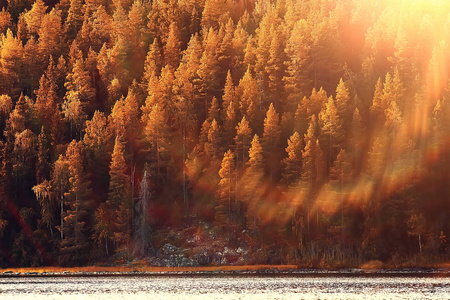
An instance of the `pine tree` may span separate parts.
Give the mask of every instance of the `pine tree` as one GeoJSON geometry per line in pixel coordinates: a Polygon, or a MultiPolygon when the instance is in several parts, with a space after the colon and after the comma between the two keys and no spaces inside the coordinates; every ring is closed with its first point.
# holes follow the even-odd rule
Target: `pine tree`
{"type": "Polygon", "coordinates": [[[108,210],[113,216],[112,218],[113,222],[112,226],[113,238],[119,250],[121,250],[128,245],[131,235],[131,226],[132,222],[131,217],[131,213],[132,205],[130,197],[130,186],[129,188],[130,179],[126,172],[127,168],[124,157],[124,149],[123,142],[121,141],[119,136],[117,136],[115,142],[114,149],[112,154],[109,174],[110,178],[109,190],[107,204],[108,210]]]}
{"type": "Polygon", "coordinates": [[[174,69],[178,68],[180,62],[181,56],[180,50],[181,46],[181,42],[179,34],[179,29],[174,22],[170,24],[168,37],[166,43],[164,47],[164,64],[170,66],[174,69]]]}
{"type": "Polygon", "coordinates": [[[52,187],[50,180],[49,182],[50,177],[51,165],[49,162],[49,145],[43,128],[42,126],[41,131],[38,137],[38,149],[36,167],[36,181],[37,185],[32,188],[41,207],[41,212],[42,220],[46,226],[48,226],[52,239],[53,237],[53,229],[55,225],[55,214],[54,214],[57,203],[57,199],[52,187]]]}
{"type": "Polygon", "coordinates": [[[173,106],[174,106],[175,97],[173,88],[174,88],[175,75],[173,69],[167,66],[162,69],[160,78],[152,77],[148,87],[149,93],[147,98],[145,102],[145,105],[142,109],[144,116],[150,112],[155,104],[157,104],[164,109],[169,113],[174,110],[173,106]]]}
{"type": "Polygon", "coordinates": [[[288,95],[288,105],[294,105],[300,101],[314,86],[311,78],[308,73],[311,71],[311,62],[307,59],[311,57],[310,53],[313,43],[309,41],[311,40],[309,29],[310,26],[304,18],[303,20],[296,22],[290,36],[287,41],[286,48],[286,52],[288,56],[287,70],[288,76],[285,77],[285,83],[288,95]]]}
{"type": "Polygon", "coordinates": [[[350,155],[343,149],[341,149],[330,171],[330,181],[334,183],[338,183],[341,187],[350,181],[352,177],[352,165],[351,161],[352,159],[350,155]]]}
{"type": "Polygon", "coordinates": [[[245,51],[249,39],[249,35],[243,27],[242,22],[242,17],[238,23],[235,30],[234,29],[232,44],[234,56],[232,59],[232,67],[234,76],[235,79],[242,78],[245,72],[247,67],[244,63],[245,51]]]}
{"type": "Polygon", "coordinates": [[[31,34],[37,34],[41,26],[41,22],[42,22],[47,9],[43,0],[37,0],[32,6],[31,10],[27,12],[24,16],[28,31],[31,34]]]}
{"type": "Polygon", "coordinates": [[[268,89],[269,78],[268,71],[270,56],[270,48],[272,40],[272,31],[275,31],[275,24],[278,22],[275,10],[270,8],[268,8],[267,12],[263,15],[262,19],[259,24],[259,28],[257,30],[256,42],[255,57],[256,58],[255,65],[255,72],[260,80],[264,96],[266,96],[268,89]]]}
{"type": "MultiPolygon", "coordinates": [[[[73,65],[72,71],[67,75],[66,80],[65,86],[69,92],[75,92],[79,94],[80,101],[87,107],[93,100],[95,96],[95,89],[93,86],[90,74],[86,67],[85,61],[81,57],[77,58],[73,65]]],[[[76,55],[82,55],[80,53],[76,55]]]]}
{"type": "Polygon", "coordinates": [[[285,89],[283,80],[286,74],[286,69],[284,63],[286,61],[284,37],[280,29],[276,28],[272,28],[271,33],[271,42],[270,46],[269,51],[270,56],[266,67],[265,67],[268,78],[268,94],[267,98],[273,103],[278,111],[289,111],[294,109],[297,107],[287,105],[287,107],[284,107],[284,103],[280,100],[284,99],[285,89]]]}
{"type": "Polygon", "coordinates": [[[222,99],[221,120],[223,125],[224,131],[224,140],[228,141],[235,136],[235,127],[238,120],[238,112],[239,108],[235,93],[235,89],[233,83],[230,70],[228,71],[222,99]]]}
{"type": "Polygon", "coordinates": [[[87,53],[90,43],[90,39],[89,34],[92,30],[92,21],[89,12],[85,12],[83,18],[83,22],[81,27],[79,31],[76,36],[75,41],[76,41],[79,48],[83,53],[87,53]]]}
{"type": "Polygon", "coordinates": [[[133,133],[137,131],[138,124],[140,116],[139,115],[139,102],[138,95],[131,86],[125,99],[123,97],[115,103],[110,115],[115,134],[121,136],[125,138],[129,138],[133,133]]]}
{"type": "Polygon", "coordinates": [[[236,147],[236,151],[235,149],[237,159],[236,159],[238,166],[244,166],[249,159],[248,154],[251,144],[252,135],[252,131],[250,127],[248,122],[244,116],[241,121],[236,127],[236,135],[234,139],[236,147]]]}
{"type": "Polygon", "coordinates": [[[151,198],[151,194],[146,170],[140,184],[139,193],[139,199],[136,205],[136,210],[137,214],[136,221],[136,233],[135,238],[137,245],[136,247],[139,254],[145,254],[148,248],[150,247],[152,238],[152,231],[150,225],[149,211],[151,206],[150,200],[151,198]]]}
{"type": "Polygon", "coordinates": [[[85,260],[86,256],[86,250],[88,246],[88,238],[86,225],[87,217],[87,208],[90,201],[90,182],[86,176],[83,159],[83,146],[81,142],[76,142],[74,139],[69,145],[66,151],[66,157],[68,166],[69,180],[69,189],[65,194],[67,210],[63,212],[64,224],[63,233],[64,237],[61,243],[61,251],[64,261],[78,264],[85,260]]]}
{"type": "MultiPolygon", "coordinates": [[[[182,181],[183,201],[185,205],[185,209],[187,210],[189,204],[188,201],[188,185],[186,175],[186,165],[187,153],[192,146],[194,136],[196,136],[196,122],[193,104],[187,99],[181,95],[178,95],[176,98],[175,107],[176,111],[174,114],[174,122],[173,127],[178,136],[177,144],[181,146],[182,154],[181,152],[180,162],[175,162],[182,164],[182,181]]],[[[178,145],[174,147],[180,148],[178,145]]],[[[216,114],[218,115],[218,111],[216,114]]]]}
{"type": "Polygon", "coordinates": [[[205,120],[202,124],[200,131],[198,144],[197,146],[197,150],[201,153],[205,154],[205,146],[208,141],[208,133],[211,126],[211,123],[207,120],[205,120]]]}
{"type": "Polygon", "coordinates": [[[218,62],[219,68],[218,76],[220,80],[220,87],[225,83],[227,71],[231,70],[232,64],[233,53],[232,42],[234,30],[234,24],[232,19],[230,18],[227,23],[220,26],[219,35],[221,39],[217,55],[218,62]]]}
{"type": "Polygon", "coordinates": [[[250,124],[250,127],[255,128],[260,128],[262,122],[261,107],[261,96],[260,91],[257,80],[253,77],[251,73],[250,68],[248,68],[244,76],[240,81],[238,86],[236,89],[236,95],[240,100],[240,107],[241,115],[246,117],[250,124]]]}
{"type": "Polygon", "coordinates": [[[0,63],[1,67],[0,71],[1,79],[0,87],[3,94],[7,94],[13,98],[15,98],[19,96],[21,92],[20,90],[21,84],[21,71],[24,64],[22,59],[23,55],[23,47],[21,41],[17,38],[14,37],[12,32],[9,28],[4,36],[2,33],[1,40],[0,63]]]}
{"type": "Polygon", "coordinates": [[[384,111],[387,107],[384,101],[383,92],[383,83],[380,77],[378,80],[376,84],[373,98],[371,108],[370,106],[371,116],[375,123],[382,123],[384,112],[384,111]]]}
{"type": "Polygon", "coordinates": [[[226,112],[229,106],[232,101],[235,101],[235,90],[230,70],[228,70],[226,80],[222,97],[222,106],[221,115],[222,123],[225,124],[225,120],[227,119],[227,114],[226,112]]]}
{"type": "Polygon", "coordinates": [[[251,143],[251,147],[249,150],[249,160],[247,164],[248,170],[249,172],[258,175],[254,178],[256,179],[261,178],[262,175],[263,177],[264,169],[263,148],[262,148],[259,137],[255,134],[251,143]]]}
{"type": "Polygon", "coordinates": [[[64,228],[65,198],[66,193],[69,189],[69,173],[68,162],[66,158],[62,155],[60,155],[53,165],[52,175],[51,180],[52,188],[55,192],[55,197],[57,197],[59,202],[60,212],[60,225],[56,227],[60,232],[60,236],[61,242],[64,238],[64,234],[65,230],[64,228]]]}
{"type": "Polygon", "coordinates": [[[314,115],[312,114],[318,115],[326,104],[329,99],[325,90],[321,87],[317,92],[315,88],[311,91],[311,95],[308,100],[309,100],[306,105],[307,112],[308,116],[314,115]]]}
{"type": "Polygon", "coordinates": [[[318,91],[315,90],[317,89],[313,89],[309,98],[305,97],[298,103],[297,109],[295,113],[295,119],[294,126],[295,130],[299,132],[299,134],[305,134],[308,128],[308,120],[314,115],[318,116],[322,109],[328,101],[328,97],[326,92],[322,88],[318,91]]]}
{"type": "Polygon", "coordinates": [[[220,179],[217,192],[217,197],[215,211],[216,211],[215,218],[215,223],[216,227],[224,231],[228,230],[228,238],[231,239],[231,231],[233,231],[233,216],[235,208],[235,192],[236,186],[235,171],[235,160],[234,153],[229,149],[224,155],[219,173],[220,179]]]}
{"type": "Polygon", "coordinates": [[[350,103],[350,98],[348,89],[342,78],[341,78],[339,83],[336,89],[336,96],[335,100],[339,118],[344,121],[343,122],[343,129],[348,130],[348,129],[350,125],[351,116],[353,112],[353,106],[351,102],[350,103]]]}
{"type": "Polygon", "coordinates": [[[359,173],[362,162],[361,162],[363,155],[365,146],[367,142],[367,138],[365,132],[365,127],[362,121],[362,118],[357,107],[353,113],[351,125],[348,140],[347,149],[351,149],[353,159],[352,166],[356,169],[356,173],[359,173]]]}
{"type": "Polygon", "coordinates": [[[147,33],[145,27],[146,17],[147,11],[145,2],[140,1],[130,1],[131,7],[128,12],[126,26],[125,39],[132,49],[128,54],[128,61],[130,62],[127,69],[130,73],[130,77],[133,79],[140,78],[143,72],[143,65],[146,53],[146,48],[148,45],[147,38],[147,33]]]}
{"type": "Polygon", "coordinates": [[[104,113],[96,111],[92,119],[87,121],[86,122],[85,134],[83,138],[83,141],[87,148],[94,153],[95,160],[101,159],[108,151],[108,146],[111,140],[112,134],[108,125],[107,119],[104,113]]]}
{"type": "Polygon", "coordinates": [[[42,127],[39,135],[38,136],[38,149],[37,153],[36,172],[36,180],[38,184],[42,182],[47,179],[49,179],[50,175],[51,166],[49,162],[49,143],[47,137],[45,133],[44,127],[42,127]]]}
{"type": "Polygon", "coordinates": [[[264,121],[264,132],[263,139],[266,151],[267,152],[273,151],[279,142],[281,132],[279,115],[276,111],[272,103],[267,111],[266,117],[264,121]]]}
{"type": "Polygon", "coordinates": [[[214,119],[211,123],[211,124],[208,131],[207,137],[207,141],[205,144],[205,152],[210,159],[218,158],[221,152],[222,139],[221,138],[221,129],[220,125],[218,125],[217,121],[214,119]]]}
{"type": "Polygon", "coordinates": [[[351,181],[352,177],[352,158],[345,150],[341,149],[330,171],[330,182],[337,186],[336,190],[339,192],[340,196],[341,220],[340,224],[343,235],[344,232],[344,217],[345,201],[346,195],[345,186],[351,181]]]}
{"type": "Polygon", "coordinates": [[[37,116],[39,123],[44,126],[49,136],[51,142],[56,144],[60,142],[62,138],[61,125],[62,127],[62,119],[61,112],[58,107],[61,100],[57,93],[58,91],[58,87],[54,77],[47,78],[43,75],[41,78],[39,88],[35,93],[36,95],[36,108],[37,116]]]}
{"type": "Polygon", "coordinates": [[[385,106],[385,109],[388,109],[392,102],[395,101],[396,103],[400,103],[402,101],[402,97],[404,92],[403,85],[400,78],[397,69],[394,73],[394,77],[388,72],[386,75],[384,84],[383,93],[383,102],[385,106]]]}
{"type": "MultiPolygon", "coordinates": [[[[428,76],[425,84],[430,91],[430,97],[435,101],[442,97],[442,93],[444,88],[448,85],[448,73],[447,69],[450,65],[450,60],[446,54],[450,48],[446,40],[442,40],[433,47],[431,58],[428,67],[428,72],[431,76],[428,76]]],[[[394,84],[394,90],[399,90],[398,85],[394,84]]],[[[398,98],[395,99],[398,101],[398,98]]]]}
{"type": "Polygon", "coordinates": [[[77,93],[73,92],[68,92],[65,97],[65,100],[62,107],[63,113],[65,118],[70,125],[70,137],[81,137],[82,126],[87,117],[83,109],[82,104],[77,93]]]}
{"type": "Polygon", "coordinates": [[[111,18],[106,11],[104,6],[96,6],[92,15],[92,29],[89,33],[90,41],[91,41],[90,45],[94,51],[99,52],[104,44],[111,45],[112,37],[111,35],[113,30],[112,26],[112,22],[111,18]]]}
{"type": "Polygon", "coordinates": [[[198,72],[200,65],[201,58],[203,53],[203,47],[200,38],[198,34],[193,34],[188,42],[187,49],[183,53],[181,63],[184,67],[186,73],[187,78],[194,83],[194,79],[198,79],[198,72]]]}
{"type": "Polygon", "coordinates": [[[7,8],[2,8],[2,10],[0,12],[0,33],[5,33],[8,28],[10,28],[11,24],[11,14],[5,9],[7,8]]]}
{"type": "Polygon", "coordinates": [[[411,75],[414,72],[412,71],[413,65],[413,48],[410,41],[408,39],[406,31],[404,27],[401,24],[397,31],[397,36],[396,34],[394,49],[395,47],[394,56],[388,58],[394,65],[397,70],[403,75],[406,80],[409,84],[413,79],[411,75]]]}
{"type": "Polygon", "coordinates": [[[65,24],[66,26],[66,31],[69,38],[72,39],[76,37],[76,35],[81,28],[83,23],[84,15],[84,10],[83,1],[81,0],[70,0],[70,5],[67,17],[65,24]]]}
{"type": "Polygon", "coordinates": [[[216,98],[214,97],[212,98],[210,109],[209,107],[207,119],[210,123],[211,122],[214,120],[221,120],[219,119],[220,111],[219,104],[216,98]]]}
{"type": "Polygon", "coordinates": [[[155,104],[148,115],[143,115],[144,129],[144,134],[146,141],[150,143],[152,152],[155,153],[156,158],[155,167],[155,178],[156,182],[160,182],[162,180],[162,176],[161,172],[166,160],[166,154],[168,150],[170,140],[169,137],[170,131],[167,122],[167,114],[163,107],[162,108],[159,104],[155,104]]]}
{"type": "Polygon", "coordinates": [[[368,154],[368,162],[367,171],[375,180],[380,179],[384,172],[386,164],[387,152],[387,146],[383,138],[377,137],[374,141],[368,154]]]}
{"type": "Polygon", "coordinates": [[[259,211],[261,191],[261,185],[263,181],[265,164],[264,166],[263,150],[258,135],[255,134],[253,138],[249,152],[249,160],[247,163],[247,169],[242,180],[243,186],[238,188],[242,191],[242,199],[247,208],[247,226],[257,234],[259,219],[259,211]]]}
{"type": "Polygon", "coordinates": [[[272,103],[271,103],[266,115],[264,122],[263,144],[264,152],[267,156],[267,163],[268,161],[270,180],[272,181],[274,180],[275,172],[277,165],[279,161],[279,153],[277,153],[281,135],[281,131],[280,122],[279,116],[274,107],[272,103]]]}
{"type": "Polygon", "coordinates": [[[325,176],[325,166],[324,155],[320,147],[316,134],[317,123],[314,115],[310,121],[308,130],[304,137],[305,146],[302,152],[302,168],[301,177],[307,192],[306,201],[305,213],[307,217],[306,223],[307,223],[308,236],[310,233],[310,224],[311,226],[310,218],[312,205],[318,190],[325,176]]]}
{"type": "Polygon", "coordinates": [[[206,0],[204,8],[202,15],[201,26],[207,30],[211,28],[218,30],[219,28],[220,21],[228,18],[226,10],[226,1],[222,0],[206,0]]]}
{"type": "Polygon", "coordinates": [[[204,37],[203,44],[203,51],[197,73],[197,77],[194,81],[197,90],[196,94],[196,109],[198,112],[198,119],[204,119],[208,108],[209,108],[209,102],[213,96],[219,96],[220,88],[220,84],[218,76],[218,71],[217,50],[219,42],[218,33],[211,28],[204,37]]]}
{"type": "Polygon", "coordinates": [[[29,122],[30,116],[27,110],[26,96],[21,95],[16,103],[14,108],[10,114],[6,123],[4,134],[8,140],[13,140],[16,135],[24,131],[29,126],[29,122]]]}
{"type": "Polygon", "coordinates": [[[144,66],[144,73],[142,79],[142,89],[150,93],[151,92],[149,89],[152,78],[156,78],[160,76],[162,58],[161,55],[161,50],[157,39],[155,38],[153,42],[150,46],[147,55],[144,66]]]}
{"type": "Polygon", "coordinates": [[[104,244],[105,248],[105,252],[108,257],[109,255],[110,244],[113,240],[113,226],[110,224],[113,224],[112,214],[111,214],[107,205],[105,202],[100,204],[95,213],[95,220],[94,231],[93,236],[96,242],[100,245],[104,244]]]}
{"type": "Polygon", "coordinates": [[[106,117],[103,112],[96,111],[92,119],[86,121],[85,133],[83,139],[86,150],[87,163],[86,167],[91,174],[91,179],[97,183],[93,187],[93,191],[100,197],[106,197],[106,192],[108,188],[108,178],[103,174],[107,174],[111,153],[113,146],[113,134],[106,117]]]}
{"type": "Polygon", "coordinates": [[[392,100],[389,104],[388,108],[385,111],[385,120],[386,120],[384,125],[389,131],[398,130],[403,123],[403,119],[401,115],[401,112],[395,100],[392,100]]]}
{"type": "Polygon", "coordinates": [[[288,155],[282,162],[284,167],[282,173],[282,183],[288,186],[292,186],[297,184],[301,178],[302,154],[302,140],[297,132],[293,132],[295,133],[289,138],[288,142],[288,146],[285,150],[288,155]]]}
{"type": "Polygon", "coordinates": [[[44,59],[39,51],[39,46],[35,37],[33,35],[23,47],[23,69],[24,73],[27,73],[27,76],[22,78],[22,85],[26,88],[33,90],[37,89],[39,85],[39,80],[43,71],[43,67],[45,63],[44,59]]]}
{"type": "Polygon", "coordinates": [[[44,15],[41,24],[38,28],[37,32],[39,36],[39,51],[44,58],[46,58],[50,56],[57,57],[62,54],[61,53],[62,44],[61,46],[63,35],[61,34],[63,31],[61,24],[61,12],[55,9],[51,9],[50,13],[44,15]]]}
{"type": "Polygon", "coordinates": [[[401,109],[405,108],[406,103],[404,98],[405,92],[404,84],[398,69],[394,69],[393,85],[394,93],[394,98],[399,105],[401,109]]]}
{"type": "Polygon", "coordinates": [[[91,105],[95,97],[95,90],[92,84],[91,77],[85,66],[84,60],[82,58],[78,58],[74,63],[72,71],[67,76],[65,86],[67,90],[63,109],[66,118],[70,122],[71,126],[75,125],[75,129],[77,129],[77,133],[81,136],[82,125],[86,118],[94,112],[91,109],[91,105]]]}
{"type": "Polygon", "coordinates": [[[343,145],[344,139],[344,132],[342,126],[342,120],[339,116],[334,100],[331,96],[326,104],[326,108],[321,112],[320,116],[321,134],[320,138],[323,149],[327,156],[327,165],[329,169],[336,158],[339,152],[343,145]]]}

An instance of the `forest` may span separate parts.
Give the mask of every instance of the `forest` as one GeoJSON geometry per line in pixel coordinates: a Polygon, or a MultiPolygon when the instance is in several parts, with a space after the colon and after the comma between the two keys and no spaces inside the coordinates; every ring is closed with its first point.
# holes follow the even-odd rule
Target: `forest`
{"type": "Polygon", "coordinates": [[[310,267],[358,266],[372,259],[395,266],[418,266],[448,261],[447,240],[450,226],[450,3],[446,0],[133,0],[1,0],[0,23],[0,267],[23,266],[82,266],[144,259],[165,265],[156,259],[179,250],[191,264],[293,264],[310,267]]]}

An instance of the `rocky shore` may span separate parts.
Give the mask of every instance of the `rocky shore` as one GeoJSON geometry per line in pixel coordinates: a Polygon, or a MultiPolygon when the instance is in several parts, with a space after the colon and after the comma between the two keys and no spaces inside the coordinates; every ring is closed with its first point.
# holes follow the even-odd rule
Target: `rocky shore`
{"type": "Polygon", "coordinates": [[[433,268],[427,269],[423,268],[409,269],[390,269],[366,270],[357,268],[351,269],[330,270],[308,269],[298,269],[291,266],[242,266],[235,268],[226,267],[222,268],[218,267],[198,268],[165,268],[143,267],[130,267],[112,268],[92,267],[67,269],[63,270],[41,269],[17,269],[19,270],[7,269],[0,273],[0,277],[9,277],[13,278],[18,277],[84,277],[107,276],[294,276],[303,277],[307,276],[318,277],[327,277],[336,276],[355,277],[362,276],[385,277],[395,276],[410,277],[450,277],[450,269],[446,268],[433,268]]]}

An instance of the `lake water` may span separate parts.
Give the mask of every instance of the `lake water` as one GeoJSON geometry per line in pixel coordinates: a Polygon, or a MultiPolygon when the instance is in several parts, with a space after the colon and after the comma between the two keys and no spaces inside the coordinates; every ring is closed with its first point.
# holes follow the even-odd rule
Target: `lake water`
{"type": "Polygon", "coordinates": [[[450,277],[375,277],[313,276],[272,276],[268,277],[250,276],[144,276],[75,277],[34,277],[0,278],[0,299],[114,299],[262,299],[362,299],[450,299],[450,277]]]}

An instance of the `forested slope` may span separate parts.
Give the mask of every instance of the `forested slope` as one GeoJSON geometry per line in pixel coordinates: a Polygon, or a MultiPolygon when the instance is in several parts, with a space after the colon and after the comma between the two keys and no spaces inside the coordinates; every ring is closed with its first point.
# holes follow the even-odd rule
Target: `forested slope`
{"type": "Polygon", "coordinates": [[[186,249],[201,246],[223,252],[224,247],[244,249],[253,263],[282,262],[318,266],[361,262],[374,259],[397,264],[410,261],[414,264],[447,260],[450,204],[450,88],[448,83],[450,72],[450,6],[447,1],[291,0],[157,0],[153,1],[63,0],[3,0],[0,20],[0,266],[81,265],[117,259],[117,253],[131,258],[157,255],[168,241],[186,249]]]}

